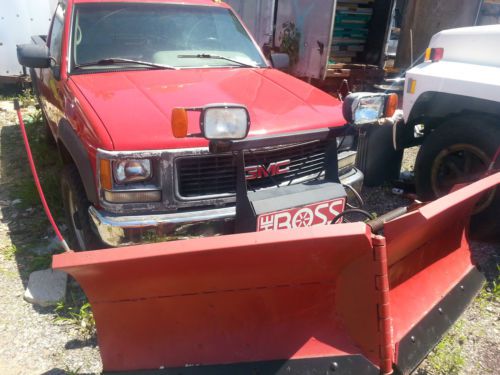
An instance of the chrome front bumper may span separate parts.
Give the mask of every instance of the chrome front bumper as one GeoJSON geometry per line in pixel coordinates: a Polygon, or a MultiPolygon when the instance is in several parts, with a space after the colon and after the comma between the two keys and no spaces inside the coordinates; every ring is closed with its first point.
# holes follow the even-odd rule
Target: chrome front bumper
{"type": "MultiPolygon", "coordinates": [[[[101,239],[106,245],[115,247],[146,242],[152,242],[165,241],[189,237],[222,235],[234,233],[234,220],[236,211],[234,206],[202,210],[195,210],[163,214],[156,214],[125,216],[97,210],[92,205],[89,209],[89,214],[95,230],[101,239]]],[[[362,172],[355,168],[340,176],[341,183],[353,187],[359,192],[362,188],[364,176],[362,172]]]]}

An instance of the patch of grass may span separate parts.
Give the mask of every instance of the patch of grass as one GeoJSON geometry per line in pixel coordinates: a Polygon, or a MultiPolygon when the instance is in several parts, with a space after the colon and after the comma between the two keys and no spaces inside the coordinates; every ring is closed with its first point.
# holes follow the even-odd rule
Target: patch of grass
{"type": "Polygon", "coordinates": [[[78,375],[80,373],[81,369],[81,367],[76,368],[78,369],[73,369],[68,366],[65,366],[64,372],[68,375],[78,375]]]}
{"type": "Polygon", "coordinates": [[[73,293],[70,293],[71,297],[71,302],[58,302],[54,311],[56,314],[55,321],[62,322],[68,322],[78,326],[82,335],[87,338],[92,336],[95,332],[95,322],[90,303],[85,299],[77,299],[73,293]]]}
{"type": "Polygon", "coordinates": [[[47,136],[45,129],[45,123],[40,110],[37,110],[26,119],[26,130],[30,143],[31,149],[33,156],[40,167],[56,165],[60,162],[60,159],[56,148],[48,143],[47,136]]]}
{"type": "Polygon", "coordinates": [[[17,278],[18,276],[18,274],[12,271],[4,269],[0,266],[0,274],[1,274],[9,278],[17,278]]]}
{"type": "Polygon", "coordinates": [[[479,293],[476,298],[474,302],[478,307],[480,312],[481,311],[482,312],[490,302],[489,299],[490,299],[490,295],[487,289],[488,288],[487,284],[479,293]]]}
{"type": "Polygon", "coordinates": [[[28,272],[31,273],[35,271],[49,269],[47,268],[51,268],[52,259],[52,255],[48,254],[49,255],[38,255],[33,257],[29,262],[28,272]]]}
{"type": "Polygon", "coordinates": [[[496,301],[500,301],[500,264],[497,264],[497,275],[495,279],[491,284],[490,291],[491,295],[496,301]]]}
{"type": "Polygon", "coordinates": [[[37,124],[45,124],[45,122],[42,111],[41,110],[37,110],[37,111],[31,114],[29,114],[27,119],[26,120],[27,123],[32,124],[32,123],[37,124]]]}
{"type": "MultiPolygon", "coordinates": [[[[44,128],[45,124],[40,109],[26,119],[26,130],[35,163],[41,182],[42,186],[48,202],[55,215],[60,215],[62,211],[62,204],[60,194],[59,176],[62,164],[56,148],[48,143],[46,139],[47,135],[44,128]]],[[[21,208],[26,208],[41,205],[37,190],[32,176],[27,165],[27,160],[23,151],[23,157],[14,161],[18,168],[22,168],[24,172],[22,176],[19,176],[12,190],[16,198],[22,199],[21,208]]],[[[20,147],[23,147],[19,136],[20,147]]]]}
{"type": "Polygon", "coordinates": [[[36,98],[31,88],[27,88],[22,90],[22,92],[18,94],[15,98],[18,99],[22,106],[27,106],[34,105],[37,103],[36,98]]]}
{"type": "Polygon", "coordinates": [[[465,364],[465,359],[462,346],[466,338],[466,337],[463,333],[463,322],[459,321],[455,326],[451,332],[447,334],[431,353],[428,357],[428,362],[433,371],[434,374],[443,375],[458,375],[465,364]]]}
{"type": "Polygon", "coordinates": [[[497,264],[497,274],[495,278],[484,286],[476,299],[476,303],[477,303],[481,311],[488,306],[491,302],[500,302],[500,264],[497,264]]]}
{"type": "MultiPolygon", "coordinates": [[[[25,209],[30,207],[39,206],[41,207],[41,203],[35,183],[32,177],[20,178],[14,185],[15,197],[22,200],[18,207],[25,209]]],[[[50,208],[57,214],[61,212],[59,210],[62,206],[60,194],[59,176],[55,174],[49,175],[40,173],[40,181],[46,198],[50,208]]]]}
{"type": "Polygon", "coordinates": [[[13,260],[18,252],[19,254],[19,250],[15,245],[11,245],[4,250],[3,251],[4,257],[8,260],[13,260]]]}

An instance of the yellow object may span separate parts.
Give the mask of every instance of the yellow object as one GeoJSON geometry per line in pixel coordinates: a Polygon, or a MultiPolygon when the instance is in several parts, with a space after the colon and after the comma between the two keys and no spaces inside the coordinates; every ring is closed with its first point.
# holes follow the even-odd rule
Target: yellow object
{"type": "Polygon", "coordinates": [[[416,92],[416,88],[417,82],[415,79],[411,79],[411,77],[408,82],[407,93],[412,94],[414,94],[416,92]]]}
{"type": "Polygon", "coordinates": [[[430,61],[431,59],[432,50],[431,48],[427,48],[425,54],[424,62],[425,61],[430,61]]]}
{"type": "Polygon", "coordinates": [[[172,132],[175,138],[186,138],[188,131],[188,118],[187,111],[183,108],[173,108],[172,113],[171,120],[172,132]]]}
{"type": "Polygon", "coordinates": [[[394,93],[389,95],[386,106],[385,115],[387,117],[392,117],[396,111],[398,107],[399,102],[398,95],[394,93]]]}
{"type": "Polygon", "coordinates": [[[106,190],[111,190],[112,188],[112,179],[111,164],[111,160],[101,159],[100,162],[100,179],[101,187],[106,190]]]}

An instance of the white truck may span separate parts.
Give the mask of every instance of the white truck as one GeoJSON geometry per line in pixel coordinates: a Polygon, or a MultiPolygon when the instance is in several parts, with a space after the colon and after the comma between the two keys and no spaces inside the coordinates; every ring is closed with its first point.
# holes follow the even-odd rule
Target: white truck
{"type": "MultiPolygon", "coordinates": [[[[425,62],[407,72],[403,105],[404,120],[395,125],[393,135],[395,148],[399,150],[414,146],[421,145],[415,165],[415,178],[417,194],[424,199],[432,199],[448,193],[454,185],[474,180],[486,171],[500,145],[500,53],[500,25],[495,25],[447,30],[436,34],[432,39],[426,53],[425,62]]],[[[495,208],[487,210],[483,214],[490,214],[488,222],[494,223],[499,221],[493,213],[499,205],[500,198],[498,193],[493,204],[495,208]]],[[[475,220],[484,226],[486,220],[475,220]]]]}
{"type": "Polygon", "coordinates": [[[22,68],[17,59],[16,50],[16,45],[20,44],[29,43],[32,35],[45,34],[49,26],[58,0],[0,0],[0,83],[16,82],[24,73],[22,68]]]}

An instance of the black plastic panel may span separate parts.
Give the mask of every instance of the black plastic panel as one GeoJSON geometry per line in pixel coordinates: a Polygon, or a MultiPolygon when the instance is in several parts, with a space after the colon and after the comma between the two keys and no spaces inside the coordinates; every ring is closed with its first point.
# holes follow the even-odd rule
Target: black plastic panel
{"type": "Polygon", "coordinates": [[[399,347],[399,353],[397,363],[397,370],[404,374],[408,374],[419,365],[419,364],[435,346],[446,332],[460,316],[480,290],[485,280],[484,276],[475,268],[437,305],[430,311],[428,315],[411,330],[401,341],[399,347]]]}
{"type": "MultiPolygon", "coordinates": [[[[379,369],[377,368],[363,356],[354,356],[330,357],[304,359],[281,361],[272,361],[213,366],[195,366],[183,368],[169,369],[164,369],[149,371],[143,371],[121,372],[118,374],[143,375],[379,375],[379,369]]],[[[108,372],[104,374],[117,374],[119,373],[108,372]]]]}

